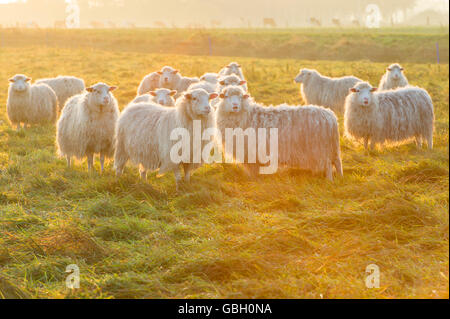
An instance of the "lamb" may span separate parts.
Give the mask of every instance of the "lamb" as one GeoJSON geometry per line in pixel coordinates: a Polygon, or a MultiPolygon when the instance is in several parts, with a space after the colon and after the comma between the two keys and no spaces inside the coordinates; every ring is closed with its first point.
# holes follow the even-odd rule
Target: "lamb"
{"type": "Polygon", "coordinates": [[[159,85],[160,81],[160,76],[156,71],[145,76],[141,82],[139,86],[137,91],[137,95],[143,95],[160,87],[159,85]]]}
{"type": "Polygon", "coordinates": [[[346,99],[344,119],[345,135],[350,138],[357,140],[363,139],[366,150],[370,141],[371,150],[379,143],[391,142],[395,143],[402,142],[411,138],[415,137],[418,148],[422,146],[422,139],[426,139],[429,149],[432,149],[433,145],[434,112],[431,98],[425,90],[417,87],[410,87],[387,91],[379,91],[366,82],[357,83],[351,90],[346,99]]]}
{"type": "Polygon", "coordinates": [[[194,83],[189,86],[188,90],[198,89],[200,88],[205,90],[209,93],[212,93],[217,92],[218,88],[218,74],[214,73],[206,73],[200,77],[200,82],[194,83]]]}
{"type": "MultiPolygon", "coordinates": [[[[340,147],[338,123],[335,115],[331,110],[316,106],[291,106],[284,104],[274,107],[265,107],[251,100],[240,86],[231,86],[224,89],[219,96],[221,100],[216,111],[216,125],[222,136],[222,145],[226,152],[227,146],[224,142],[225,132],[227,128],[235,129],[240,128],[244,130],[251,128],[256,130],[260,128],[278,128],[278,165],[297,167],[315,172],[325,172],[328,179],[333,181],[333,165],[338,175],[343,176],[342,164],[340,156],[340,147]]],[[[260,168],[261,164],[257,161],[254,165],[248,162],[248,153],[245,153],[244,165],[253,172],[255,168],[260,168]]]]}
{"type": "Polygon", "coordinates": [[[159,104],[163,106],[174,106],[175,104],[175,99],[172,97],[175,96],[177,92],[176,90],[171,90],[163,88],[159,88],[161,89],[156,89],[155,91],[151,91],[147,94],[142,95],[135,98],[132,102],[133,104],[137,103],[146,102],[153,102],[159,104]]]}
{"type": "Polygon", "coordinates": [[[62,109],[69,98],[75,95],[79,94],[83,92],[85,88],[85,84],[83,80],[72,76],[59,76],[55,78],[40,79],[35,82],[39,84],[43,83],[46,84],[52,88],[56,94],[58,100],[59,108],[62,109]]]}
{"type": "Polygon", "coordinates": [[[193,163],[192,159],[179,162],[171,161],[171,148],[177,142],[170,139],[172,131],[178,128],[184,128],[188,130],[192,138],[193,134],[193,120],[201,120],[201,134],[205,130],[214,126],[214,118],[209,101],[218,95],[214,93],[208,93],[202,89],[196,89],[184,93],[176,102],[176,106],[172,108],[163,107],[153,103],[143,103],[133,104],[126,108],[121,114],[116,127],[115,167],[117,176],[121,176],[125,165],[128,160],[140,166],[141,179],[145,179],[147,170],[155,170],[159,168],[160,175],[168,171],[173,171],[175,175],[177,190],[181,179],[180,167],[184,167],[185,181],[189,181],[192,170],[201,165],[193,163]]]}
{"type": "Polygon", "coordinates": [[[72,155],[79,159],[87,157],[88,163],[88,170],[92,172],[93,166],[93,157],[96,152],[100,154],[101,173],[104,171],[104,163],[105,157],[111,157],[114,152],[114,133],[115,125],[119,115],[118,102],[111,92],[118,88],[102,83],[98,83],[87,88],[84,93],[74,96],[68,100],[57,123],[57,139],[58,155],[66,157],[68,167],[70,168],[72,155]]]}
{"type": "Polygon", "coordinates": [[[387,69],[385,74],[382,77],[379,84],[378,89],[381,91],[389,90],[408,86],[408,81],[406,77],[403,73],[403,67],[399,64],[395,63],[390,65],[387,69]]]}
{"type": "Polygon", "coordinates": [[[301,95],[306,104],[311,104],[318,105],[329,108],[338,114],[342,114],[344,111],[344,103],[349,89],[353,87],[357,82],[361,82],[362,80],[353,76],[346,76],[338,78],[332,78],[321,75],[318,71],[309,69],[301,69],[294,81],[297,83],[301,83],[301,95]]]}
{"type": "Polygon", "coordinates": [[[164,88],[175,90],[177,91],[175,98],[179,97],[188,89],[191,84],[199,82],[199,78],[193,78],[185,77],[180,74],[178,70],[176,70],[169,66],[165,66],[158,73],[160,76],[160,80],[159,87],[164,88]]]}
{"type": "Polygon", "coordinates": [[[13,126],[16,126],[18,131],[21,127],[22,122],[24,125],[24,129],[27,125],[49,123],[54,123],[56,120],[58,104],[55,92],[46,84],[30,84],[31,78],[28,77],[22,74],[18,74],[9,79],[10,83],[8,92],[7,105],[7,112],[9,120],[13,126]]]}
{"type": "MultiPolygon", "coordinates": [[[[219,71],[219,75],[223,77],[222,78],[228,75],[233,75],[233,74],[239,77],[239,79],[244,81],[246,80],[244,76],[240,65],[236,62],[231,62],[231,63],[223,68],[219,71]]],[[[239,85],[243,85],[245,90],[247,91],[248,89],[247,84],[245,83],[239,85]]]]}

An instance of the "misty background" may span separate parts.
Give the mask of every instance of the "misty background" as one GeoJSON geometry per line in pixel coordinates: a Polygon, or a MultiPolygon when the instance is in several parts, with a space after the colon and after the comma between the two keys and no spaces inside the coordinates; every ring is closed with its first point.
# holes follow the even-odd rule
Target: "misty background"
{"type": "MultiPolygon", "coordinates": [[[[449,12],[449,0],[347,0],[343,1],[327,0],[164,0],[77,0],[80,10],[80,28],[119,28],[126,27],[177,28],[236,28],[277,27],[281,28],[304,27],[354,27],[363,26],[368,14],[366,10],[369,4],[376,4],[380,10],[380,26],[448,26],[449,12]]],[[[24,1],[0,0],[0,27],[28,27],[32,28],[55,27],[65,27],[64,22],[68,14],[66,10],[68,0],[28,0],[24,1]]]]}

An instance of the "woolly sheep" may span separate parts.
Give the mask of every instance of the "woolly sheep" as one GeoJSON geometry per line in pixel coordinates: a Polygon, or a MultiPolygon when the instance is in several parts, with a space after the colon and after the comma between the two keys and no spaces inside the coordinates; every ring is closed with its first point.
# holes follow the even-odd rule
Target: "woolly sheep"
{"type": "Polygon", "coordinates": [[[54,123],[56,120],[58,103],[55,92],[46,84],[30,84],[31,78],[21,74],[18,74],[9,79],[10,83],[8,92],[7,105],[7,111],[8,117],[12,125],[17,127],[18,131],[21,127],[21,123],[23,123],[25,128],[28,125],[46,123],[54,123]]]}
{"type": "MultiPolygon", "coordinates": [[[[240,65],[236,62],[231,62],[231,63],[223,68],[219,71],[219,74],[222,78],[228,75],[233,75],[233,74],[239,77],[239,79],[244,81],[246,80],[244,76],[240,65]]],[[[248,89],[247,84],[245,83],[239,85],[243,85],[246,92],[248,89]]]]}
{"type": "Polygon", "coordinates": [[[158,88],[159,88],[160,76],[156,71],[145,76],[141,82],[138,88],[137,92],[137,96],[145,94],[158,88]]]}
{"type": "Polygon", "coordinates": [[[189,86],[188,90],[201,89],[203,89],[209,93],[213,93],[218,91],[218,74],[214,73],[206,73],[200,77],[200,82],[194,83],[189,86]]]}
{"type": "Polygon", "coordinates": [[[63,109],[61,116],[57,124],[57,140],[58,152],[60,156],[65,156],[67,160],[68,168],[71,164],[71,157],[74,156],[79,159],[87,157],[88,161],[88,170],[92,172],[93,166],[93,155],[99,152],[100,156],[101,171],[103,172],[104,168],[104,161],[105,157],[111,157],[114,152],[114,131],[116,122],[119,115],[118,102],[111,92],[118,88],[102,83],[98,83],[88,88],[83,93],[70,98],[63,109]]]}
{"type": "Polygon", "coordinates": [[[378,89],[372,87],[368,82],[361,82],[350,89],[350,93],[346,99],[344,119],[345,132],[346,136],[357,140],[363,139],[366,150],[369,142],[372,150],[378,142],[382,144],[386,142],[401,142],[414,137],[419,148],[422,144],[422,139],[426,139],[429,149],[432,149],[433,141],[434,111],[432,101],[428,93],[423,89],[415,87],[400,88],[396,90],[374,92],[378,89]]]}
{"type": "Polygon", "coordinates": [[[75,95],[79,94],[83,92],[85,88],[85,84],[83,80],[72,76],[59,76],[55,78],[41,79],[36,81],[37,85],[42,83],[46,84],[51,87],[54,91],[58,99],[59,108],[62,109],[69,98],[75,95]]]}
{"type": "Polygon", "coordinates": [[[191,84],[199,82],[198,78],[183,77],[179,72],[179,71],[169,66],[164,66],[158,73],[160,76],[160,80],[159,87],[164,88],[175,90],[178,91],[174,98],[177,98],[183,94],[188,89],[191,84]]]}
{"type": "MultiPolygon", "coordinates": [[[[333,180],[333,165],[339,175],[343,175],[340,153],[339,131],[336,117],[332,111],[318,106],[289,106],[284,104],[276,107],[265,107],[252,101],[240,86],[231,86],[224,89],[220,96],[221,100],[216,111],[216,125],[222,136],[222,147],[224,144],[225,128],[240,128],[244,130],[251,128],[256,130],[260,128],[278,128],[278,164],[310,170],[314,172],[325,172],[328,179],[333,180]]],[[[243,163],[252,170],[258,168],[259,164],[243,163]]]]}
{"type": "Polygon", "coordinates": [[[156,89],[155,91],[151,91],[147,94],[142,95],[135,98],[132,102],[133,104],[143,102],[153,102],[159,104],[163,106],[174,106],[175,104],[175,99],[172,97],[175,96],[177,92],[176,90],[171,90],[163,88],[159,88],[161,89],[156,89]]]}
{"type": "Polygon", "coordinates": [[[301,84],[301,94],[304,101],[308,104],[318,105],[329,108],[336,113],[340,114],[344,112],[344,107],[345,99],[348,93],[348,90],[354,86],[358,82],[363,81],[353,76],[346,76],[338,78],[332,78],[321,75],[318,71],[309,69],[301,69],[294,81],[301,84]]]}
{"type": "Polygon", "coordinates": [[[204,89],[196,89],[184,93],[176,102],[176,106],[172,108],[163,107],[159,105],[150,103],[140,103],[131,105],[123,111],[117,123],[116,134],[115,167],[117,176],[121,176],[125,165],[128,160],[140,166],[141,178],[145,179],[147,170],[155,170],[159,168],[160,175],[168,171],[174,171],[177,187],[182,179],[180,169],[183,165],[186,181],[190,180],[191,170],[202,164],[195,164],[191,161],[181,163],[174,163],[170,157],[171,148],[177,141],[170,140],[171,132],[176,128],[186,128],[192,138],[193,134],[193,120],[200,120],[202,133],[205,129],[214,127],[214,122],[209,100],[216,97],[216,93],[208,94],[204,89]]]}
{"type": "Polygon", "coordinates": [[[246,91],[247,91],[246,81],[239,78],[236,74],[232,74],[230,75],[226,75],[220,78],[219,83],[219,92],[221,92],[225,87],[234,85],[237,86],[242,86],[245,92],[246,91]]]}
{"type": "Polygon", "coordinates": [[[403,67],[396,63],[395,64],[391,64],[386,70],[386,72],[382,77],[379,84],[378,89],[379,90],[381,91],[394,89],[408,86],[408,81],[406,77],[403,73],[403,67]]]}

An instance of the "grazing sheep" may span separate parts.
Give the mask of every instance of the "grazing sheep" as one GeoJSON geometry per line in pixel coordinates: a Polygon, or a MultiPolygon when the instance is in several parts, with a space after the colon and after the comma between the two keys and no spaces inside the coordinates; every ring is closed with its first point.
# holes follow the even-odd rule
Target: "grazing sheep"
{"type": "Polygon", "coordinates": [[[159,85],[160,81],[160,76],[156,71],[145,76],[141,82],[139,86],[137,91],[137,95],[142,95],[154,90],[160,87],[159,85]]]}
{"type": "Polygon", "coordinates": [[[378,90],[382,91],[394,89],[408,86],[408,81],[406,77],[403,73],[403,67],[396,63],[391,65],[387,68],[386,72],[381,79],[378,88],[378,90]]]}
{"type": "Polygon", "coordinates": [[[85,84],[83,80],[72,76],[59,76],[55,78],[42,79],[36,80],[36,84],[40,84],[42,83],[46,84],[52,88],[56,95],[58,99],[59,108],[62,109],[69,98],[75,95],[79,94],[83,92],[85,88],[85,84]]]}
{"type": "Polygon", "coordinates": [[[180,74],[178,70],[176,70],[169,66],[165,66],[158,73],[160,76],[160,80],[159,87],[164,88],[175,90],[178,91],[174,98],[177,98],[183,94],[188,89],[191,84],[199,82],[199,78],[193,78],[185,77],[180,74]]]}
{"type": "Polygon", "coordinates": [[[184,128],[188,130],[192,139],[193,133],[193,120],[201,120],[201,132],[210,127],[214,127],[214,122],[209,101],[218,95],[214,93],[208,94],[204,89],[196,89],[184,93],[176,102],[176,106],[172,108],[163,107],[159,105],[150,103],[140,103],[131,105],[124,110],[120,116],[116,129],[115,169],[118,176],[122,174],[125,164],[129,160],[140,166],[141,178],[145,179],[147,170],[155,170],[159,168],[159,174],[163,174],[168,171],[173,171],[176,179],[177,189],[181,178],[180,166],[184,166],[185,180],[189,182],[191,170],[200,165],[193,163],[191,153],[191,160],[180,163],[173,162],[170,156],[171,147],[178,142],[169,139],[173,129],[184,128]]]}
{"type": "Polygon", "coordinates": [[[8,92],[7,105],[7,111],[8,117],[12,125],[17,127],[18,131],[21,127],[21,123],[23,123],[25,128],[28,125],[46,123],[54,123],[56,120],[58,103],[55,92],[46,84],[30,84],[31,78],[21,74],[18,74],[9,79],[10,83],[8,92]]]}
{"type": "MultiPolygon", "coordinates": [[[[233,62],[223,68],[219,71],[219,75],[223,77],[228,75],[232,75],[234,74],[239,77],[239,79],[244,81],[246,80],[244,76],[240,65],[236,62],[233,62]]],[[[243,85],[246,92],[248,89],[246,82],[238,85],[243,85]]]]}
{"type": "Polygon", "coordinates": [[[74,156],[79,159],[87,157],[89,171],[93,170],[93,157],[96,152],[100,154],[101,171],[103,172],[104,168],[104,161],[105,157],[111,157],[114,152],[114,131],[116,122],[119,115],[118,103],[112,93],[117,87],[108,85],[103,83],[99,83],[87,88],[86,92],[72,97],[67,101],[57,125],[57,143],[59,155],[66,157],[69,168],[71,164],[71,157],[74,156]]]}
{"type": "Polygon", "coordinates": [[[348,76],[337,78],[332,78],[321,75],[318,71],[309,69],[301,69],[294,81],[297,83],[301,83],[301,94],[306,104],[318,105],[329,108],[335,112],[340,114],[344,112],[344,107],[345,99],[348,93],[348,90],[354,86],[358,82],[363,81],[353,76],[348,76]]]}
{"type": "MultiPolygon", "coordinates": [[[[289,106],[284,104],[276,107],[264,107],[252,101],[240,86],[231,86],[224,89],[220,95],[221,100],[216,111],[216,125],[222,136],[222,144],[226,152],[225,130],[229,128],[233,129],[240,128],[244,130],[251,128],[256,130],[260,128],[278,128],[278,165],[297,167],[315,172],[325,172],[328,179],[333,180],[333,165],[339,175],[343,175],[340,153],[339,131],[336,117],[332,111],[318,106],[289,106]]],[[[246,154],[244,164],[252,170],[259,168],[260,163],[251,164],[247,162],[248,154],[246,154]]],[[[268,141],[268,132],[265,139],[268,141]]]]}
{"type": "Polygon", "coordinates": [[[419,148],[422,144],[422,139],[426,139],[429,149],[432,149],[433,141],[434,111],[432,101],[428,93],[423,89],[415,87],[402,88],[395,90],[374,92],[378,89],[372,87],[368,82],[362,82],[355,85],[346,99],[344,121],[346,136],[357,140],[363,139],[366,150],[369,142],[372,150],[378,142],[382,144],[386,142],[401,142],[414,137],[419,148]]]}
{"type": "Polygon", "coordinates": [[[175,96],[177,92],[176,90],[171,90],[163,88],[159,88],[161,89],[156,89],[155,91],[151,91],[147,94],[142,95],[135,98],[132,102],[133,104],[137,103],[146,102],[153,102],[159,104],[163,106],[174,106],[175,104],[175,99],[172,97],[175,96]]]}

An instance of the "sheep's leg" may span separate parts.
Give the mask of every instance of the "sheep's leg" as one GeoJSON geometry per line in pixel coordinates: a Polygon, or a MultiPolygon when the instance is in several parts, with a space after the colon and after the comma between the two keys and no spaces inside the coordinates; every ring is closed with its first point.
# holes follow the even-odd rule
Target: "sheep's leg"
{"type": "Polygon", "coordinates": [[[343,176],[343,172],[342,163],[341,159],[339,157],[334,161],[334,165],[336,169],[338,175],[342,177],[343,176]]]}
{"type": "Polygon", "coordinates": [[[88,167],[88,171],[91,172],[92,172],[93,168],[93,154],[87,154],[88,167]]]}
{"type": "Polygon", "coordinates": [[[181,177],[181,173],[179,169],[175,169],[177,170],[174,170],[174,172],[176,183],[176,190],[179,191],[179,186],[182,178],[181,177]]]}
{"type": "Polygon", "coordinates": [[[71,167],[71,158],[68,154],[66,157],[68,169],[69,168],[71,167]]]}
{"type": "Polygon", "coordinates": [[[140,174],[140,178],[145,181],[147,178],[147,170],[141,165],[140,164],[139,170],[140,174]]]}
{"type": "Polygon", "coordinates": [[[328,161],[326,167],[326,178],[331,181],[333,181],[333,171],[331,161],[328,161]]]}
{"type": "Polygon", "coordinates": [[[21,122],[17,123],[16,129],[18,132],[21,128],[21,123],[19,123],[21,122]]]}
{"type": "Polygon", "coordinates": [[[184,179],[186,182],[190,182],[191,174],[191,167],[187,164],[188,165],[183,165],[184,169],[184,173],[185,173],[184,179]]]}
{"type": "Polygon", "coordinates": [[[431,130],[428,134],[427,139],[426,137],[427,141],[428,149],[431,150],[433,149],[433,131],[431,130]]]}
{"type": "Polygon", "coordinates": [[[370,149],[372,152],[375,148],[376,144],[372,139],[370,142],[370,149]]]}
{"type": "Polygon", "coordinates": [[[415,138],[417,148],[422,148],[422,137],[419,135],[418,134],[415,138]]]}
{"type": "Polygon", "coordinates": [[[102,174],[104,171],[104,164],[105,158],[104,154],[100,154],[100,158],[101,172],[102,174]]]}
{"type": "Polygon", "coordinates": [[[365,150],[368,150],[368,146],[369,140],[368,138],[364,138],[364,146],[365,150]]]}

